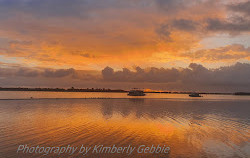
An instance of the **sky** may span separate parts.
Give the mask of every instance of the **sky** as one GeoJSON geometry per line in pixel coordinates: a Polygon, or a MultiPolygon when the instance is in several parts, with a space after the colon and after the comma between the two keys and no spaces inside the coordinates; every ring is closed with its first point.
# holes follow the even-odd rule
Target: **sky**
{"type": "Polygon", "coordinates": [[[21,0],[0,0],[0,87],[61,87],[96,88],[114,88],[129,89],[135,87],[159,90],[192,91],[228,92],[241,91],[250,91],[250,0],[244,0],[125,0],[21,0]]]}

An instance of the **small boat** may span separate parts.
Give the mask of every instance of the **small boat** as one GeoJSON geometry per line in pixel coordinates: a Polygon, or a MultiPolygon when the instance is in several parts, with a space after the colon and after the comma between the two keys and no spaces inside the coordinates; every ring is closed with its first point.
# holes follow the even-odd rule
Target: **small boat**
{"type": "Polygon", "coordinates": [[[145,95],[144,91],[136,88],[133,88],[133,89],[129,91],[127,95],[130,96],[145,96],[145,95]]]}
{"type": "Polygon", "coordinates": [[[188,95],[191,97],[203,97],[198,93],[192,93],[188,95]]]}

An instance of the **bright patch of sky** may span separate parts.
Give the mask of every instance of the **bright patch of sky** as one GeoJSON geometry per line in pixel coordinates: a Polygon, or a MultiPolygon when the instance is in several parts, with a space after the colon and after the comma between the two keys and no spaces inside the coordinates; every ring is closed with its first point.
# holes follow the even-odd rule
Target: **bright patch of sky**
{"type": "Polygon", "coordinates": [[[250,42],[249,44],[250,39],[250,35],[248,34],[233,36],[231,35],[221,34],[214,36],[205,38],[200,42],[203,47],[202,49],[211,49],[219,47],[222,47],[227,45],[236,44],[241,44],[245,46],[246,47],[250,47],[250,42]]]}

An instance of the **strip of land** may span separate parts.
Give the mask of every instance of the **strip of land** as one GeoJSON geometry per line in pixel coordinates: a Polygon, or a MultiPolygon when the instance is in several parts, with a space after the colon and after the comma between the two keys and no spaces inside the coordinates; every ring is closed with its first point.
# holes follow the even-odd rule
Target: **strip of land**
{"type": "MultiPolygon", "coordinates": [[[[84,89],[80,88],[76,88],[72,87],[67,89],[63,88],[34,88],[16,87],[0,87],[0,91],[37,91],[62,92],[110,92],[123,93],[127,93],[128,91],[129,90],[115,89],[97,88],[88,88],[84,89]]],[[[199,92],[199,94],[208,94],[225,95],[250,95],[250,92],[244,92],[226,93],[221,93],[213,92],[215,93],[207,92],[199,92]]],[[[194,92],[186,91],[178,91],[180,92],[174,91],[147,91],[144,93],[162,93],[179,94],[189,94],[194,92]]]]}

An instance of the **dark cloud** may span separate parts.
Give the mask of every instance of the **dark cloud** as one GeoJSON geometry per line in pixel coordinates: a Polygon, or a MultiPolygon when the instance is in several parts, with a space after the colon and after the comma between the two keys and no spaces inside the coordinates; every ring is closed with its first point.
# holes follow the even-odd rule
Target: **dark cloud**
{"type": "Polygon", "coordinates": [[[200,87],[204,86],[213,85],[222,86],[226,85],[230,87],[231,86],[245,86],[249,87],[250,83],[250,64],[246,64],[238,63],[234,65],[227,67],[222,67],[215,69],[208,69],[201,65],[193,63],[191,63],[188,68],[183,69],[179,69],[171,68],[172,69],[157,68],[153,67],[148,69],[142,69],[137,66],[136,71],[131,71],[127,69],[123,69],[122,71],[114,71],[111,67],[106,67],[102,72],[103,80],[111,82],[137,82],[160,83],[177,83],[183,85],[184,87],[189,86],[195,85],[200,87]]]}
{"type": "Polygon", "coordinates": [[[195,0],[191,1],[193,0],[156,0],[156,3],[159,8],[164,11],[170,14],[172,13],[172,14],[181,11],[179,10],[183,10],[185,9],[192,4],[192,3],[197,0],[195,0]]]}
{"type": "Polygon", "coordinates": [[[71,1],[65,0],[16,0],[1,0],[0,3],[0,7],[2,11],[10,12],[12,13],[6,16],[9,16],[14,15],[19,12],[24,13],[32,13],[41,17],[58,16],[82,16],[83,14],[82,10],[87,9],[87,7],[91,1],[85,0],[69,0],[71,1]]]}
{"type": "Polygon", "coordinates": [[[31,68],[19,68],[15,75],[19,76],[30,77],[37,77],[39,75],[39,71],[30,69],[31,68]]]}
{"type": "MultiPolygon", "coordinates": [[[[219,17],[214,16],[209,17],[205,16],[202,18],[194,19],[195,15],[187,16],[187,18],[183,18],[184,16],[177,18],[167,20],[159,26],[156,32],[161,36],[159,37],[166,37],[169,41],[169,36],[173,30],[177,30],[189,32],[194,32],[195,30],[195,35],[207,35],[211,33],[228,33],[232,35],[236,35],[242,33],[250,31],[250,0],[245,2],[235,3],[226,5],[226,11],[225,12],[226,16],[217,16],[219,17]]],[[[171,11],[172,8],[178,16],[177,11],[187,11],[188,9],[193,10],[191,9],[206,7],[201,12],[196,14],[202,14],[207,12],[211,12],[214,8],[207,9],[207,6],[211,6],[215,7],[218,6],[217,10],[220,10],[225,7],[225,6],[218,2],[213,0],[201,1],[193,1],[192,3],[188,1],[176,0],[178,1],[170,0],[157,0],[158,3],[162,8],[167,7],[164,9],[171,11]]],[[[216,10],[213,11],[216,12],[216,10]]]]}
{"type": "MultiPolygon", "coordinates": [[[[17,67],[8,68],[0,67],[0,77],[12,77],[10,76],[17,77],[39,77],[37,76],[41,75],[41,71],[36,69],[29,68],[16,66],[17,67]]],[[[2,63],[1,65],[3,65],[2,63]]]]}
{"type": "Polygon", "coordinates": [[[149,5],[148,3],[143,0],[129,0],[125,1],[121,0],[104,0],[106,1],[100,0],[1,0],[0,3],[0,13],[5,13],[7,12],[11,14],[2,14],[2,16],[14,16],[19,13],[32,14],[37,17],[41,18],[54,17],[75,17],[86,18],[90,16],[93,16],[93,14],[98,12],[98,10],[104,10],[110,8],[118,8],[129,7],[142,6],[149,5]]]}
{"type": "Polygon", "coordinates": [[[165,23],[161,25],[155,30],[157,34],[160,38],[161,39],[167,42],[171,41],[171,36],[170,38],[171,32],[171,30],[169,29],[171,29],[169,25],[170,24],[165,23]]]}
{"type": "Polygon", "coordinates": [[[234,34],[235,33],[245,32],[249,32],[250,30],[250,19],[245,18],[241,17],[234,17],[233,20],[219,19],[206,19],[207,25],[206,29],[210,31],[227,32],[234,34]]]}
{"type": "Polygon", "coordinates": [[[79,54],[84,57],[89,58],[91,57],[91,55],[87,53],[83,53],[85,54],[79,54]]]}
{"type": "Polygon", "coordinates": [[[73,75],[75,72],[76,71],[72,68],[70,69],[58,69],[60,70],[46,69],[43,73],[43,75],[46,77],[64,77],[73,75]]]}
{"type": "Polygon", "coordinates": [[[249,32],[250,30],[250,1],[244,1],[246,2],[241,2],[227,5],[227,9],[232,12],[230,13],[233,14],[229,16],[232,18],[226,19],[208,19],[207,23],[208,23],[207,29],[209,30],[216,31],[226,31],[234,33],[243,32],[249,32]]]}
{"type": "Polygon", "coordinates": [[[102,70],[102,74],[105,80],[112,80],[113,78],[114,71],[111,67],[107,67],[102,70]]]}
{"type": "Polygon", "coordinates": [[[12,45],[23,45],[27,46],[32,45],[32,41],[20,41],[16,40],[13,40],[9,41],[9,44],[12,45]]]}
{"type": "Polygon", "coordinates": [[[246,2],[242,2],[231,4],[229,4],[225,7],[227,7],[227,16],[224,18],[207,18],[205,21],[206,25],[205,29],[208,31],[219,32],[226,32],[230,34],[238,34],[244,32],[249,32],[250,30],[250,1],[244,1],[246,2]]]}
{"type": "Polygon", "coordinates": [[[200,28],[200,23],[192,20],[186,19],[176,19],[168,21],[167,21],[159,26],[156,30],[156,33],[163,39],[167,41],[170,41],[170,36],[172,31],[175,30],[188,31],[186,32],[194,31],[198,29],[199,26],[200,28]]]}
{"type": "Polygon", "coordinates": [[[136,71],[132,71],[124,67],[122,71],[117,71],[115,72],[112,68],[108,67],[106,67],[106,68],[102,70],[102,75],[104,80],[106,81],[125,82],[152,82],[156,83],[167,82],[175,81],[177,76],[179,76],[180,75],[178,70],[174,68],[170,69],[158,68],[152,67],[145,70],[139,67],[136,67],[136,71]]]}
{"type": "Polygon", "coordinates": [[[47,85],[55,87],[62,87],[71,85],[74,86],[94,87],[117,88],[124,88],[128,89],[135,86],[156,89],[188,90],[211,91],[217,90],[222,92],[233,91],[250,90],[250,64],[236,63],[235,65],[213,69],[209,69],[199,64],[191,63],[188,68],[158,68],[152,67],[143,69],[139,67],[135,67],[133,71],[125,68],[119,71],[116,71],[110,67],[103,69],[101,74],[95,72],[70,69],[62,69],[56,70],[52,69],[18,68],[0,68],[0,86],[20,86],[31,85],[36,87],[40,85],[47,85]],[[91,85],[85,84],[91,81],[91,85]]]}
{"type": "Polygon", "coordinates": [[[243,2],[229,5],[228,6],[229,9],[236,12],[242,13],[247,16],[250,16],[250,1],[245,1],[247,2],[243,2]]]}
{"type": "Polygon", "coordinates": [[[36,77],[38,76],[40,72],[37,70],[36,70],[29,68],[22,67],[20,68],[21,67],[7,68],[1,68],[0,66],[0,77],[7,77],[14,76],[29,77],[36,77]]]}
{"type": "Polygon", "coordinates": [[[223,33],[227,33],[231,35],[236,35],[245,32],[250,32],[250,18],[248,18],[240,16],[234,16],[229,19],[209,18],[195,21],[190,19],[178,19],[170,20],[160,25],[156,31],[160,38],[164,39],[166,41],[171,41],[171,40],[170,36],[172,31],[176,30],[183,31],[191,33],[194,32],[196,36],[197,35],[203,35],[203,36],[210,33],[218,33],[216,32],[223,33]]]}
{"type": "Polygon", "coordinates": [[[96,58],[96,56],[89,53],[79,53],[80,56],[87,58],[96,58]]]}
{"type": "Polygon", "coordinates": [[[91,79],[96,80],[98,79],[98,75],[99,73],[94,72],[96,71],[78,70],[76,70],[72,68],[68,69],[51,69],[35,68],[31,68],[16,66],[18,67],[14,67],[10,68],[11,67],[6,68],[0,67],[0,77],[21,77],[36,78],[34,77],[43,78],[53,78],[57,79],[64,78],[70,78],[75,79],[86,80],[91,79]]]}
{"type": "Polygon", "coordinates": [[[103,10],[113,8],[121,9],[124,8],[138,8],[142,7],[143,8],[156,5],[161,9],[167,12],[175,12],[181,9],[186,8],[191,5],[195,2],[200,0],[153,0],[155,1],[147,0],[104,0],[106,1],[100,0],[1,0],[0,5],[1,11],[12,13],[4,16],[9,16],[14,15],[17,13],[32,13],[40,17],[59,16],[66,16],[85,17],[89,15],[91,16],[92,11],[97,11],[103,9],[103,10]]]}
{"type": "Polygon", "coordinates": [[[1,68],[0,66],[0,77],[3,77],[8,76],[9,78],[9,76],[13,75],[13,70],[8,68],[1,68]]]}
{"type": "Polygon", "coordinates": [[[193,31],[196,30],[198,23],[192,20],[182,19],[177,19],[179,20],[174,20],[172,23],[172,27],[179,30],[189,31],[193,31]]]}

